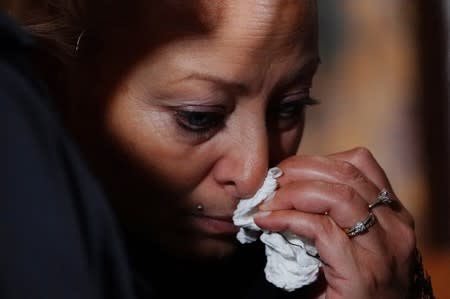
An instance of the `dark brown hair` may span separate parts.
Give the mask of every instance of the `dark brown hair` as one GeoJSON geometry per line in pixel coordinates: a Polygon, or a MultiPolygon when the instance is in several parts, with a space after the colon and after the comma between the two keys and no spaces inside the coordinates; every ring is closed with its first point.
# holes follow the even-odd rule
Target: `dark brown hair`
{"type": "Polygon", "coordinates": [[[95,78],[100,81],[103,86],[113,87],[122,76],[140,59],[150,51],[182,35],[197,34],[204,34],[212,30],[212,24],[218,20],[216,12],[220,1],[151,0],[118,1],[114,0],[41,0],[38,4],[26,5],[16,15],[26,30],[34,36],[37,42],[37,49],[34,57],[39,69],[46,80],[52,93],[58,98],[65,98],[72,96],[84,79],[93,72],[102,72],[102,63],[114,64],[113,71],[108,70],[108,74],[100,74],[95,78]],[[76,51],[77,43],[80,38],[79,51],[76,51]]]}

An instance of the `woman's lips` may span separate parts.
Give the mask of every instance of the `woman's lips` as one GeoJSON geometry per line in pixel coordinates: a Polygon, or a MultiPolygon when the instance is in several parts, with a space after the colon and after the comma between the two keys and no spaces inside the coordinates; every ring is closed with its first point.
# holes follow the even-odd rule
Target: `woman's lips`
{"type": "Polygon", "coordinates": [[[200,230],[206,233],[211,234],[236,234],[240,229],[236,226],[234,224],[231,216],[217,216],[197,215],[193,215],[193,220],[195,228],[196,226],[200,230]]]}

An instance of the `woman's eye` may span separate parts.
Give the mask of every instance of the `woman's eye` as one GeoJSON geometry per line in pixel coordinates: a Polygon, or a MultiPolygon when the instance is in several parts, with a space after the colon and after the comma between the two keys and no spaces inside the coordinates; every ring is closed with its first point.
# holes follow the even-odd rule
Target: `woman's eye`
{"type": "Polygon", "coordinates": [[[291,96],[287,97],[277,104],[274,104],[269,110],[268,126],[272,128],[276,128],[278,130],[288,130],[292,128],[301,122],[304,118],[304,111],[307,106],[315,105],[319,103],[318,101],[307,96],[302,95],[301,97],[295,97],[291,96]]]}
{"type": "Polygon", "coordinates": [[[278,118],[282,120],[287,119],[287,120],[300,117],[304,114],[303,113],[304,109],[308,106],[314,105],[318,103],[318,101],[314,99],[308,97],[308,98],[289,101],[280,104],[278,110],[278,118]]]}
{"type": "Polygon", "coordinates": [[[178,124],[183,128],[190,131],[201,133],[207,132],[211,130],[215,129],[223,125],[224,119],[225,117],[223,113],[216,112],[184,111],[177,111],[175,115],[178,124]]]}
{"type": "Polygon", "coordinates": [[[300,116],[303,110],[305,105],[299,101],[292,101],[290,102],[281,104],[279,108],[278,115],[279,119],[289,119],[298,116],[300,116]]]}

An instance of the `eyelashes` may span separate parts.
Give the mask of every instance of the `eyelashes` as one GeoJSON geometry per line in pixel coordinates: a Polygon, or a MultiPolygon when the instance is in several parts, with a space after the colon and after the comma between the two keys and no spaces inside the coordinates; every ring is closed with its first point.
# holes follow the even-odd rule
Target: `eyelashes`
{"type": "Polygon", "coordinates": [[[280,103],[273,105],[269,108],[267,120],[267,126],[270,130],[274,129],[283,131],[288,130],[300,124],[304,119],[306,108],[310,106],[317,105],[320,103],[319,100],[306,96],[308,97],[296,98],[294,97],[291,99],[288,98],[280,103]]]}
{"type": "Polygon", "coordinates": [[[306,107],[315,105],[319,104],[319,100],[309,97],[306,98],[293,100],[289,100],[285,102],[280,103],[275,109],[275,116],[279,118],[280,119],[288,119],[292,118],[296,116],[301,116],[306,107]]]}
{"type": "Polygon", "coordinates": [[[195,144],[203,142],[214,136],[217,132],[225,126],[226,119],[228,115],[226,107],[219,105],[191,105],[189,106],[183,106],[174,108],[174,119],[179,131],[179,136],[185,138],[190,142],[195,144]]]}
{"type": "Polygon", "coordinates": [[[175,112],[175,117],[178,124],[183,128],[190,131],[198,133],[204,133],[214,128],[216,128],[224,124],[225,117],[226,117],[225,113],[216,112],[196,111],[186,111],[180,110],[175,112]]]}
{"type": "MultiPolygon", "coordinates": [[[[177,124],[187,136],[201,140],[210,138],[217,132],[225,126],[228,115],[225,107],[211,106],[189,106],[176,108],[174,115],[175,120],[177,124]]],[[[306,107],[320,104],[319,100],[309,97],[310,96],[300,98],[288,97],[281,102],[270,105],[267,112],[267,127],[275,127],[279,129],[288,129],[299,123],[303,118],[306,107]]]]}

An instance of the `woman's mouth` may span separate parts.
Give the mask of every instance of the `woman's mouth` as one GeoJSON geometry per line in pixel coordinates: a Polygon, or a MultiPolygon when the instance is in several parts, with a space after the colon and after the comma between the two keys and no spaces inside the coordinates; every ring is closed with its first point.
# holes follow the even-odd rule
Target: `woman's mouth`
{"type": "Polygon", "coordinates": [[[232,216],[219,216],[197,215],[193,215],[193,223],[196,228],[208,234],[217,235],[222,235],[226,234],[228,235],[237,233],[239,230],[239,228],[233,224],[232,216]]]}

